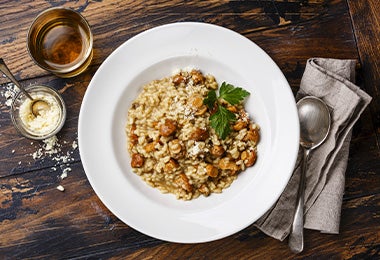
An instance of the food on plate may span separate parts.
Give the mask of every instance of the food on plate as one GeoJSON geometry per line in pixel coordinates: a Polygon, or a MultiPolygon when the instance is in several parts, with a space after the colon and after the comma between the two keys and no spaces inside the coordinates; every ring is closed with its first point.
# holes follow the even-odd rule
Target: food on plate
{"type": "Polygon", "coordinates": [[[142,91],[132,104],[128,112],[126,130],[132,170],[148,184],[164,193],[173,193],[178,199],[187,200],[195,199],[201,195],[208,196],[212,193],[221,193],[223,189],[228,188],[241,172],[255,164],[257,156],[257,147],[260,137],[260,127],[252,121],[244,107],[244,99],[250,94],[243,89],[226,83],[222,84],[217,95],[218,85],[213,75],[207,74],[195,69],[179,71],[173,75],[159,80],[155,80],[143,86],[142,91]]]}

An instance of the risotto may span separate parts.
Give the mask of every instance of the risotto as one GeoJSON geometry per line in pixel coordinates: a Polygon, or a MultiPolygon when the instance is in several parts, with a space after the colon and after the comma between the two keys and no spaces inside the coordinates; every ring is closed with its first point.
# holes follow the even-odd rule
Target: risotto
{"type": "Polygon", "coordinates": [[[220,193],[232,183],[246,168],[254,165],[257,155],[257,144],[259,140],[259,127],[249,117],[242,104],[232,105],[225,101],[222,103],[224,107],[235,115],[236,119],[231,124],[231,131],[225,139],[221,139],[210,125],[210,117],[215,111],[207,107],[203,102],[209,91],[218,89],[218,84],[212,75],[204,74],[198,70],[182,70],[172,76],[150,82],[143,87],[142,91],[132,104],[128,112],[126,131],[128,139],[128,148],[131,158],[131,166],[134,172],[141,177],[143,181],[164,193],[173,193],[178,199],[187,200],[195,199],[201,195],[208,196],[212,193],[220,193]]]}

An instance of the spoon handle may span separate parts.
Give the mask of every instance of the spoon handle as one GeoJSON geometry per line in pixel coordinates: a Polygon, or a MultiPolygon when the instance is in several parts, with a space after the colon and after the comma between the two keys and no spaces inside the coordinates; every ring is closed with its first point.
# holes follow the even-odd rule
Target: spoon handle
{"type": "Polygon", "coordinates": [[[307,168],[307,163],[309,155],[310,149],[304,149],[302,166],[301,171],[300,184],[297,197],[297,205],[294,218],[293,220],[291,232],[289,237],[289,241],[288,241],[290,249],[295,253],[299,253],[303,251],[304,243],[303,231],[304,225],[304,200],[305,180],[305,176],[307,168]]]}
{"type": "Polygon", "coordinates": [[[22,87],[21,86],[10,71],[9,69],[2,58],[0,58],[0,71],[1,71],[18,87],[30,100],[34,100],[33,99],[26,90],[22,87]]]}

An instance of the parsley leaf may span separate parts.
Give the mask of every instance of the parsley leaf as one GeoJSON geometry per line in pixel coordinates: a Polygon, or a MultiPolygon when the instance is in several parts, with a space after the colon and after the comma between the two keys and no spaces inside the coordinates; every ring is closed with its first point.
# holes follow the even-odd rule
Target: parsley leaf
{"type": "Polygon", "coordinates": [[[222,99],[227,102],[231,105],[236,105],[243,101],[245,97],[249,96],[251,94],[249,92],[239,87],[234,86],[225,82],[223,82],[220,88],[219,93],[219,99],[215,90],[211,90],[208,92],[207,97],[203,100],[203,104],[207,105],[210,111],[216,109],[216,111],[209,117],[211,127],[212,127],[220,138],[224,139],[228,136],[231,131],[231,123],[236,121],[236,115],[225,107],[224,107],[220,101],[222,99]]]}
{"type": "Polygon", "coordinates": [[[207,105],[208,108],[211,109],[213,108],[215,103],[217,100],[217,96],[215,90],[212,90],[208,92],[207,97],[203,100],[203,104],[207,105]]]}
{"type": "Polygon", "coordinates": [[[226,101],[232,105],[234,105],[238,104],[242,101],[243,101],[245,97],[249,96],[250,94],[249,92],[239,87],[235,87],[232,85],[225,82],[223,82],[220,88],[220,91],[219,96],[226,101]]]}
{"type": "Polygon", "coordinates": [[[211,128],[212,126],[215,130],[217,134],[221,139],[225,139],[231,131],[230,122],[236,121],[236,117],[234,113],[228,110],[224,107],[220,105],[221,106],[218,106],[217,110],[214,114],[210,116],[210,120],[211,128]]]}

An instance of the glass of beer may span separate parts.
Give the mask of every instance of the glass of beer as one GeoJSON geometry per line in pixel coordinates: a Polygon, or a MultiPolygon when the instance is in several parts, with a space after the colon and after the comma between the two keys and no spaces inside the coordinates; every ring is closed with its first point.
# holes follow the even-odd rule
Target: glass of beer
{"type": "Polygon", "coordinates": [[[57,7],[45,10],[36,17],[29,29],[27,39],[27,45],[29,53],[36,64],[42,68],[55,74],[60,77],[67,78],[76,76],[85,70],[91,62],[93,54],[93,37],[88,23],[84,17],[79,13],[69,8],[57,7]]]}

